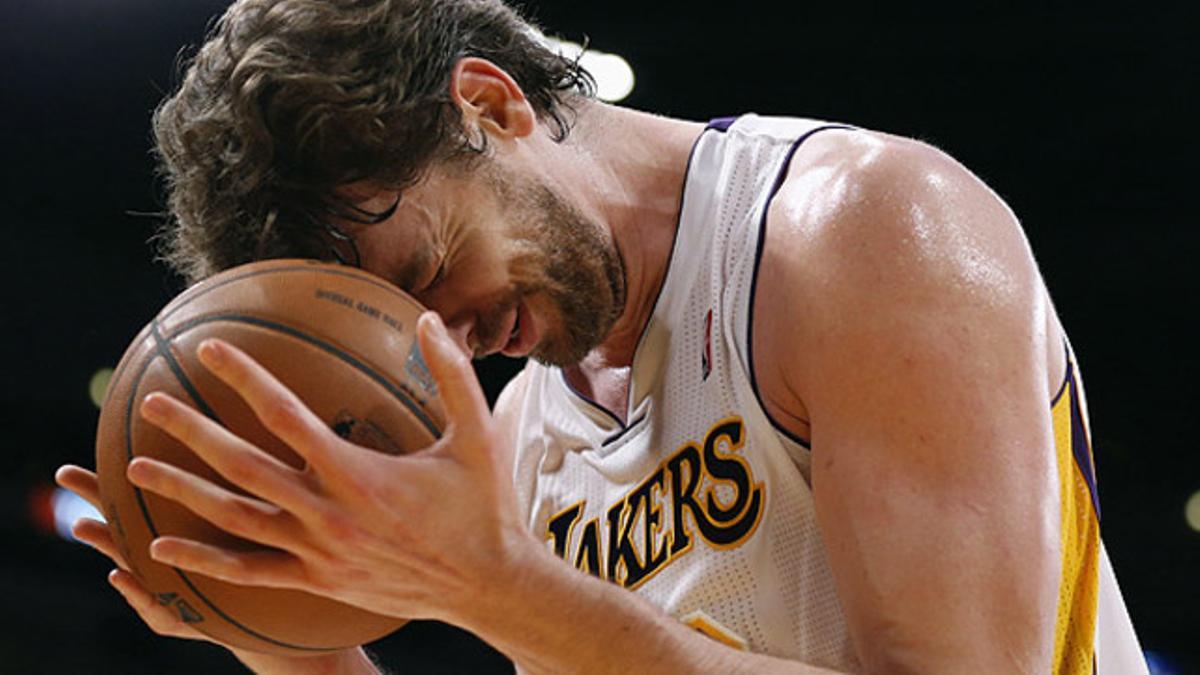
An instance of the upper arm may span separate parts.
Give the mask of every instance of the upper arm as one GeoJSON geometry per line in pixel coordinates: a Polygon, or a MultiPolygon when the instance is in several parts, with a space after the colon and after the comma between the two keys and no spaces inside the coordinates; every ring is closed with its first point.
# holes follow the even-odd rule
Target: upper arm
{"type": "Polygon", "coordinates": [[[1048,309],[1042,284],[1021,230],[1010,211],[985,185],[948,157],[922,144],[867,136],[815,160],[827,170],[788,181],[772,206],[769,250],[787,254],[770,263],[786,282],[771,300],[800,320],[773,325],[771,335],[799,348],[778,351],[777,375],[802,403],[811,426],[814,495],[819,523],[852,635],[867,668],[892,672],[1021,672],[1046,670],[1050,660],[1059,571],[1057,486],[1046,368],[1048,309]]]}

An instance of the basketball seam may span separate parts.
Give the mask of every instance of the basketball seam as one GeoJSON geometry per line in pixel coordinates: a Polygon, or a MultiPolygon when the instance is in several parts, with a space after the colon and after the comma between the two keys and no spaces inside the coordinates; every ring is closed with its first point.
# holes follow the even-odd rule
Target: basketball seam
{"type": "Polygon", "coordinates": [[[182,299],[178,306],[168,308],[158,319],[165,320],[195,300],[217,289],[234,282],[268,274],[295,272],[301,271],[345,277],[366,283],[381,289],[410,304],[420,307],[412,298],[393,286],[364,272],[347,269],[332,269],[315,265],[292,265],[259,270],[253,270],[218,281],[212,280],[202,288],[197,288],[194,295],[182,299]]]}
{"type": "Polygon", "coordinates": [[[283,323],[250,315],[231,313],[224,313],[197,317],[181,324],[166,339],[172,340],[203,324],[222,321],[247,324],[280,332],[304,341],[336,357],[350,365],[383,387],[404,405],[436,440],[441,438],[441,432],[435,423],[401,387],[380,373],[368,363],[349,352],[302,330],[283,323]]]}
{"type": "MultiPolygon", "coordinates": [[[[300,651],[315,652],[325,652],[338,651],[339,647],[312,647],[288,643],[260,633],[244,625],[229,615],[211,601],[192,581],[182,569],[172,566],[173,570],[195,595],[224,620],[247,635],[271,644],[300,651]]],[[[156,319],[152,331],[158,356],[164,358],[173,373],[197,404],[205,410],[207,416],[220,423],[218,419],[187,377],[171,352],[169,343],[161,336],[156,319]]],[[[125,432],[127,464],[133,459],[132,415],[140,383],[154,358],[152,357],[145,362],[133,384],[127,407],[125,432]]],[[[157,538],[159,534],[148,509],[141,489],[134,487],[134,492],[143,517],[153,536],[157,538]]]]}

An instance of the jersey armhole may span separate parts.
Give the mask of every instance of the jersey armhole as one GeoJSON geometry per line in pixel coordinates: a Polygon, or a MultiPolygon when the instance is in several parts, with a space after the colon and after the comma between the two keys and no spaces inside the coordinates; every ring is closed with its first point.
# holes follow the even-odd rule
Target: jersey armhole
{"type": "Polygon", "coordinates": [[[759,274],[766,237],[768,214],[773,200],[785,181],[795,154],[803,143],[818,132],[829,130],[857,130],[853,126],[837,124],[827,124],[810,129],[794,141],[786,153],[763,206],[759,224],[747,314],[744,344],[740,344],[747,367],[751,389],[760,408],[775,430],[789,440],[811,452],[811,441],[792,432],[771,415],[766,405],[757,380],[753,349],[754,310],[759,279],[759,274]]]}

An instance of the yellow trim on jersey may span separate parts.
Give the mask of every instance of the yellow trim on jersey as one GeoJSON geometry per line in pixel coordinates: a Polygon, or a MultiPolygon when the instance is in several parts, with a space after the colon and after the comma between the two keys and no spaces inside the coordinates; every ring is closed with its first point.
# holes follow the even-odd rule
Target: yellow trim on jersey
{"type": "Polygon", "coordinates": [[[1062,552],[1062,568],[1056,620],[1053,671],[1057,675],[1092,675],[1094,671],[1094,647],[1097,614],[1099,557],[1099,522],[1093,503],[1092,489],[1078,461],[1088,462],[1087,475],[1093,475],[1089,433],[1080,406],[1075,368],[1070,363],[1062,391],[1052,408],[1060,493],[1060,537],[1062,552]],[[1076,459],[1075,445],[1080,447],[1081,461],[1076,459]],[[1076,437],[1076,431],[1082,431],[1081,437],[1076,437]]]}
{"type": "Polygon", "coordinates": [[[682,617],[680,621],[686,625],[717,641],[744,652],[749,649],[747,641],[701,610],[696,610],[682,617]]]}

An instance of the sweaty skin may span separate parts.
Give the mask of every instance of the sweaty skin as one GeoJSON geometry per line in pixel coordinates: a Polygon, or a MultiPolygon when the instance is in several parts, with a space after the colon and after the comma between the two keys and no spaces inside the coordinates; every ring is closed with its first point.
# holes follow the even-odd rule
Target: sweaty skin
{"type": "MultiPolygon", "coordinates": [[[[814,447],[813,484],[819,523],[855,646],[867,672],[1046,672],[1050,665],[1058,574],[1057,486],[1048,405],[1063,364],[1061,331],[1018,223],[1001,201],[976,178],[943,153],[917,142],[864,132],[819,134],[798,153],[768,216],[766,253],[760,273],[774,280],[756,299],[754,333],[757,375],[770,413],[814,447]]],[[[169,537],[154,541],[151,554],[162,562],[236,583],[300,588],[393,616],[439,619],[473,631],[530,672],[635,672],[813,673],[830,671],[732,649],[692,631],[636,595],[564,565],[522,525],[513,496],[510,432],[522,380],[511,382],[493,414],[487,407],[467,355],[498,351],[526,353],[571,339],[562,301],[542,291],[535,261],[550,254],[515,232],[550,209],[502,203],[493,181],[434,173],[410,191],[390,221],[354,232],[367,269],[399,282],[434,310],[419,322],[421,344],[446,403],[450,424],[442,441],[404,458],[364,453],[336,436],[266,371],[230,345],[213,340],[201,346],[200,361],[243,396],[266,426],[308,461],[305,471],[290,470],[167,395],[148,396],[140,411],[253,496],[245,499],[160,462],[136,459],[128,471],[134,484],[179,502],[232,533],[281,548],[278,554],[242,554],[169,537]]],[[[575,386],[602,404],[625,399],[629,365],[665,273],[688,155],[701,126],[594,103],[585,105],[569,142],[554,144],[507,73],[480,59],[463,59],[455,68],[450,90],[467,126],[487,134],[502,174],[549,190],[620,259],[623,298],[606,333],[567,373],[575,386]]],[[[320,663],[290,660],[250,663],[256,669],[296,672],[372,672],[361,650],[350,650],[320,663]]],[[[175,634],[145,607],[134,581],[118,574],[124,594],[156,632],[175,634]]],[[[385,186],[346,186],[366,207],[395,200],[385,186]]],[[[86,490],[87,471],[70,467],[60,475],[66,486],[86,490]]],[[[98,523],[80,530],[104,552],[106,533],[98,523]]],[[[603,295],[604,273],[579,280],[603,295]]]]}
{"type": "Polygon", "coordinates": [[[1050,402],[1065,374],[1064,338],[1024,236],[1013,214],[984,184],[943,153],[913,141],[873,134],[837,132],[816,139],[801,153],[771,211],[762,275],[775,280],[757,300],[755,346],[769,410],[814,445],[813,486],[817,515],[852,636],[865,668],[871,672],[1047,672],[1053,649],[1055,605],[1060,575],[1058,499],[1050,402]]]}

